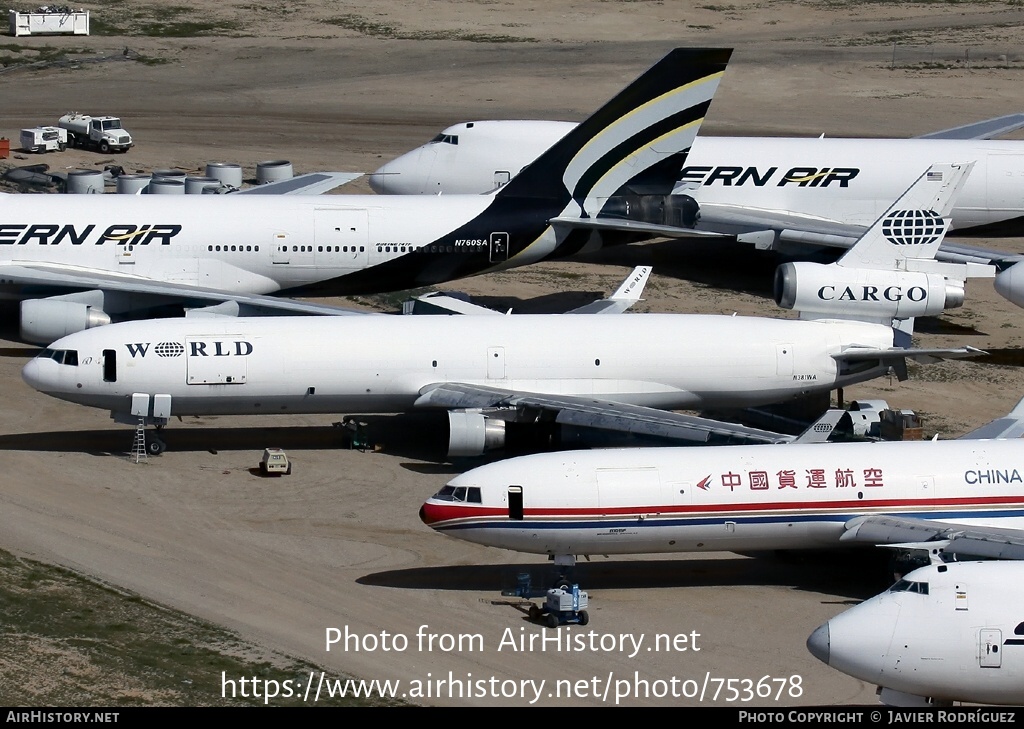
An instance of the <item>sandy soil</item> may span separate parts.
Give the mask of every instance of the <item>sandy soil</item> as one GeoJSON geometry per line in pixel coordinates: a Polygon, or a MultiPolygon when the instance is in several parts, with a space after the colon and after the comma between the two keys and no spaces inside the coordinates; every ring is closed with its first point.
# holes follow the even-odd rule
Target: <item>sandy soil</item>
{"type": "MultiPolygon", "coordinates": [[[[601,634],[698,634],[699,651],[555,652],[498,650],[502,635],[540,634],[499,591],[527,568],[539,583],[545,566],[528,557],[468,545],[435,535],[415,515],[421,502],[463,467],[443,463],[433,416],[370,418],[381,452],[341,450],[329,418],[202,418],[174,424],[167,435],[173,451],[142,466],[125,459],[133,433],[92,412],[37,395],[21,382],[18,369],[35,350],[16,343],[9,317],[0,357],[4,404],[0,412],[0,547],[71,567],[235,629],[265,645],[317,661],[330,671],[407,681],[453,677],[553,680],[801,677],[802,694],[781,696],[779,704],[873,703],[874,690],[821,665],[803,648],[807,634],[829,617],[885,585],[878,569],[867,563],[790,563],[726,555],[594,560],[580,574],[593,599],[591,627],[601,634]],[[410,638],[408,650],[324,650],[325,629],[346,628],[361,635],[401,634],[410,638]],[[252,474],[263,446],[283,446],[295,456],[296,473],[287,479],[263,480],[252,474]],[[483,651],[417,650],[419,626],[429,633],[483,636],[483,651]]],[[[51,122],[69,109],[121,115],[139,146],[113,160],[130,170],[174,166],[197,170],[207,161],[292,160],[297,170],[371,170],[453,122],[477,118],[582,118],[675,45],[734,45],[736,51],[704,131],[719,134],[908,136],[1020,110],[1022,9],[1003,3],[926,4],[741,2],[685,10],[674,2],[411,2],[371,11],[357,3],[314,0],[283,5],[178,0],[199,19],[238,24],[207,37],[153,38],[134,34],[155,13],[147,5],[95,3],[94,18],[115,15],[123,36],[17,39],[20,47],[70,47],[107,61],[46,68],[9,68],[0,74],[0,133],[16,140],[18,128],[51,122]],[[158,64],[123,60],[129,50],[158,64]]],[[[446,286],[512,301],[575,289],[599,293],[612,289],[632,265],[654,263],[645,310],[776,314],[767,296],[773,261],[745,255],[686,244],[657,242],[604,253],[586,262],[559,263],[473,279],[446,286]]],[[[918,369],[909,383],[881,381],[848,389],[846,399],[878,397],[925,414],[927,428],[952,435],[1004,413],[1024,390],[1018,367],[963,362],[918,369]]],[[[997,296],[988,282],[971,282],[965,308],[920,324],[922,346],[961,343],[998,351],[1021,346],[1020,311],[997,296]]],[[[70,151],[43,159],[55,168],[100,164],[99,155],[70,151]]],[[[522,704],[521,696],[506,698],[436,698],[426,703],[522,704]]],[[[696,705],[698,700],[651,697],[628,698],[630,704],[696,705]]],[[[540,699],[546,706],[601,703],[589,696],[540,699]]]]}

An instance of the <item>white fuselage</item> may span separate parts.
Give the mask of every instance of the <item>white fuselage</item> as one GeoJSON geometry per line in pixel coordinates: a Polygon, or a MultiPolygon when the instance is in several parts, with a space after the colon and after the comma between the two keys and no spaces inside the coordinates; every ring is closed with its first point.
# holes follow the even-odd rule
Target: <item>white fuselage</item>
{"type": "Polygon", "coordinates": [[[762,404],[827,390],[882,374],[887,368],[869,361],[849,370],[832,357],[850,345],[883,348],[892,347],[892,330],[884,325],[847,321],[806,321],[711,315],[637,314],[633,315],[391,316],[172,319],[114,324],[66,336],[25,366],[23,376],[33,387],[56,397],[118,412],[128,412],[133,393],[171,396],[171,415],[244,413],[399,412],[411,409],[427,387],[440,383],[477,384],[514,392],[579,395],[664,409],[762,404]],[[51,352],[74,352],[73,365],[63,354],[52,359],[51,352]]]}
{"type": "MultiPolygon", "coordinates": [[[[678,191],[691,196],[703,207],[716,209],[715,223],[698,223],[697,228],[733,233],[764,228],[760,223],[743,224],[743,213],[783,213],[804,219],[803,224],[813,229],[814,220],[869,226],[931,165],[938,162],[976,162],[975,167],[959,196],[952,214],[952,230],[966,231],[981,226],[1009,222],[1006,230],[992,232],[1004,235],[1024,235],[1024,209],[1024,141],[1001,140],[862,139],[755,137],[697,137],[681,170],[678,191]],[[729,208],[734,208],[735,220],[730,227],[716,218],[729,208]]],[[[377,192],[406,194],[477,193],[492,190],[504,179],[514,175],[575,126],[572,122],[510,121],[465,122],[445,129],[436,141],[423,145],[381,167],[369,179],[377,192]]]]}
{"type": "Polygon", "coordinates": [[[479,246],[459,247],[448,241],[441,252],[436,241],[484,211],[490,199],[482,196],[450,196],[441,201],[427,198],[382,198],[378,196],[256,196],[238,195],[192,196],[119,195],[95,196],[10,195],[0,197],[0,295],[19,300],[29,294],[20,287],[3,286],[3,267],[25,264],[59,266],[62,273],[101,272],[126,279],[152,280],[234,292],[266,294],[327,281],[327,293],[343,293],[359,286],[350,279],[363,271],[401,259],[415,259],[423,268],[418,273],[409,262],[394,274],[400,289],[405,276],[428,275],[432,264],[440,270],[455,270],[459,262],[441,259],[480,256],[479,246]]]}
{"type": "Polygon", "coordinates": [[[891,589],[829,620],[811,636],[807,644],[814,654],[829,665],[856,678],[883,687],[882,701],[899,704],[907,696],[933,699],[937,703],[965,702],[1010,705],[1024,705],[1024,563],[1009,561],[990,561],[932,565],[913,571],[891,589]]]}
{"type": "Polygon", "coordinates": [[[598,450],[530,455],[486,465],[455,477],[446,489],[426,502],[420,515],[433,529],[471,542],[536,554],[569,555],[836,548],[849,520],[865,514],[897,514],[907,517],[1024,528],[1024,467],[1020,440],[963,441],[820,444],[598,450]]]}

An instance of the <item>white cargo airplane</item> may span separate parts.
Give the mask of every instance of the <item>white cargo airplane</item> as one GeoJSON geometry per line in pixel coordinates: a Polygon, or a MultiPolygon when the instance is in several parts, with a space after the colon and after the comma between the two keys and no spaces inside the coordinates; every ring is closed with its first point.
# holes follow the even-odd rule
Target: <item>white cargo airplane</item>
{"type": "Polygon", "coordinates": [[[266,294],[333,295],[400,290],[564,256],[606,244],[638,239],[638,233],[602,232],[580,226],[598,215],[615,191],[638,179],[672,181],[703,120],[731,53],[725,49],[676,49],[536,160],[530,170],[492,196],[411,197],[282,195],[166,196],[0,196],[0,298],[33,299],[22,304],[21,329],[24,339],[45,344],[72,332],[108,323],[113,318],[136,318],[161,305],[211,306],[216,313],[341,313],[337,308],[279,299],[266,294]]]}
{"type": "MultiPolygon", "coordinates": [[[[732,237],[759,247],[793,253],[808,247],[849,247],[926,166],[937,160],[975,160],[975,169],[951,213],[952,235],[995,237],[1024,235],[1024,141],[989,139],[1022,126],[1024,114],[1017,114],[911,139],[698,137],[687,155],[673,191],[635,185],[612,200],[591,224],[596,227],[649,232],[663,237],[732,237]]],[[[500,187],[576,126],[573,122],[496,120],[461,123],[448,128],[428,143],[380,167],[368,180],[377,193],[406,194],[482,193],[500,187]]],[[[999,264],[995,285],[1001,296],[1024,307],[1024,266],[1014,266],[1023,256],[946,241],[937,255],[938,260],[999,264]]]]}
{"type": "Polygon", "coordinates": [[[897,545],[915,552],[938,550],[958,557],[1019,555],[1024,547],[1024,472],[1020,458],[1024,400],[1008,416],[953,441],[797,444],[774,447],[759,445],[614,449],[536,454],[488,464],[457,476],[422,506],[420,515],[425,524],[446,535],[485,545],[553,557],[559,567],[570,568],[578,555],[817,549],[857,546],[897,545]]]}
{"type": "MultiPolygon", "coordinates": [[[[836,616],[813,632],[806,644],[811,653],[829,666],[858,679],[879,685],[881,703],[899,706],[941,706],[959,702],[1024,706],[1024,562],[978,561],[930,565],[910,572],[886,592],[836,616]]],[[[1015,556],[1024,559],[1024,549],[1018,539],[1015,556]]]]}
{"type": "MultiPolygon", "coordinates": [[[[874,378],[894,368],[905,379],[907,359],[969,356],[978,350],[919,350],[906,348],[914,316],[938,313],[962,301],[964,266],[931,261],[948,222],[945,216],[971,165],[942,164],[926,171],[836,265],[796,269],[780,275],[793,307],[817,320],[789,320],[717,315],[640,314],[617,316],[381,316],[258,318],[203,317],[120,323],[74,334],[57,341],[24,367],[23,378],[36,389],[55,397],[111,411],[118,419],[163,425],[174,415],[288,413],[399,412],[430,406],[449,410],[450,455],[473,455],[503,444],[506,421],[555,423],[705,441],[723,426],[662,410],[776,403],[874,378]]],[[[723,431],[755,442],[772,441],[762,432],[730,426],[723,431]]],[[[622,307],[585,307],[583,312],[622,311],[622,307]]],[[[640,296],[626,281],[626,298],[640,296]]],[[[154,453],[164,447],[156,437],[150,441],[154,453]]]]}

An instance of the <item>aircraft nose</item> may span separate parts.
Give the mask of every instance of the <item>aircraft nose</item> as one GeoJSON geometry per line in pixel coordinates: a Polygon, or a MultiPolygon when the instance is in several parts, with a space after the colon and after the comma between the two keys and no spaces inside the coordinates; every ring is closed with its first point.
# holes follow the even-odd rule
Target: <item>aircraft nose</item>
{"type": "Polygon", "coordinates": [[[390,175],[394,174],[394,171],[391,169],[393,165],[389,162],[379,168],[369,176],[368,181],[369,185],[374,192],[378,194],[388,194],[388,180],[390,175]]]}
{"type": "Polygon", "coordinates": [[[432,513],[433,511],[428,501],[421,506],[419,513],[419,518],[425,525],[430,526],[437,521],[436,515],[432,513]]]}
{"type": "Polygon", "coordinates": [[[29,386],[38,391],[45,391],[48,383],[48,379],[45,375],[43,366],[45,362],[37,357],[25,364],[22,370],[22,378],[29,386]]]}
{"type": "Polygon", "coordinates": [[[829,624],[825,623],[816,629],[807,640],[806,645],[810,653],[825,664],[829,664],[830,654],[830,635],[829,624]]]}

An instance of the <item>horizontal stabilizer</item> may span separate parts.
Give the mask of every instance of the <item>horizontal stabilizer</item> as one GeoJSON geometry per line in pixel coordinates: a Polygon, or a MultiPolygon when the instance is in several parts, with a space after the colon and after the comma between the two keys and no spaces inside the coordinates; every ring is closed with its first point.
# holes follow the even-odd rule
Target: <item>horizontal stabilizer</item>
{"type": "Polygon", "coordinates": [[[955,127],[918,136],[917,139],[968,140],[984,140],[989,139],[1012,132],[1024,127],[1024,114],[1016,113],[955,127]]]}
{"type": "Polygon", "coordinates": [[[984,351],[970,346],[956,348],[887,348],[852,347],[832,356],[838,361],[847,361],[894,360],[907,358],[918,362],[927,363],[945,359],[963,359],[988,354],[984,351]]]}
{"type": "Polygon", "coordinates": [[[997,439],[1010,439],[1024,437],[1024,399],[1023,397],[1007,415],[992,421],[960,437],[959,439],[968,440],[997,439]]]}

